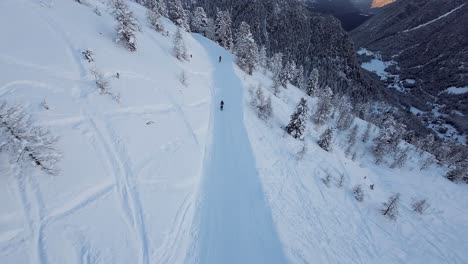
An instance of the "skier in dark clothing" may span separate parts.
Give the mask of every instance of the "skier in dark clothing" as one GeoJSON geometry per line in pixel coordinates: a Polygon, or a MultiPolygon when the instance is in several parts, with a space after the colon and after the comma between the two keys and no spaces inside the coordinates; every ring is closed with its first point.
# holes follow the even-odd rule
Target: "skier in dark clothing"
{"type": "Polygon", "coordinates": [[[223,99],[220,103],[220,110],[223,111],[224,103],[223,99]]]}
{"type": "Polygon", "coordinates": [[[222,60],[222,57],[220,55],[219,58],[219,64],[222,60]]]}

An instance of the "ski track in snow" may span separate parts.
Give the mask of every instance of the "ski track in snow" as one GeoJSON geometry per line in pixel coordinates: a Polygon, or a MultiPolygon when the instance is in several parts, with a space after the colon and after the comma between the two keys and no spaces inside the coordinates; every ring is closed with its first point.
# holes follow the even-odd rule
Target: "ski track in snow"
{"type": "MultiPolygon", "coordinates": [[[[98,115],[97,113],[88,113],[87,116],[91,127],[97,137],[97,142],[105,153],[107,165],[109,173],[115,177],[115,182],[118,195],[118,202],[121,207],[127,223],[131,225],[137,236],[139,243],[140,250],[139,263],[149,263],[148,252],[148,242],[141,203],[138,193],[136,183],[134,182],[130,164],[123,161],[130,161],[122,148],[122,144],[115,134],[109,130],[109,126],[100,124],[105,124],[104,119],[95,120],[98,115]]],[[[87,105],[86,110],[92,107],[87,105]]]]}
{"type": "Polygon", "coordinates": [[[186,262],[201,263],[287,263],[272,219],[270,208],[266,201],[255,165],[255,161],[247,134],[244,126],[242,85],[234,71],[232,56],[228,52],[196,34],[195,37],[206,50],[215,65],[213,74],[214,78],[213,107],[211,131],[211,139],[204,165],[204,172],[200,186],[197,211],[192,229],[194,233],[191,250],[188,254],[186,262]],[[224,111],[220,111],[217,103],[222,100],[226,102],[224,111]],[[223,58],[222,63],[218,63],[217,59],[220,54],[223,58]]]}
{"type": "Polygon", "coordinates": [[[445,14],[438,17],[437,18],[420,25],[417,26],[413,28],[409,29],[403,31],[403,33],[407,33],[421,28],[429,25],[437,21],[450,15],[454,12],[458,10],[464,6],[465,6],[465,4],[461,4],[461,5],[446,13],[445,14]]]}

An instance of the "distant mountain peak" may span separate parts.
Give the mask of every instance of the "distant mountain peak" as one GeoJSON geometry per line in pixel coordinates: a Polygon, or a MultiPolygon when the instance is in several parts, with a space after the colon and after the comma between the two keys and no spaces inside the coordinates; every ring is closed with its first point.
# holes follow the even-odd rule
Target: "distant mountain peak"
{"type": "Polygon", "coordinates": [[[372,8],[379,8],[387,5],[392,3],[396,1],[397,0],[373,0],[372,3],[372,8]]]}

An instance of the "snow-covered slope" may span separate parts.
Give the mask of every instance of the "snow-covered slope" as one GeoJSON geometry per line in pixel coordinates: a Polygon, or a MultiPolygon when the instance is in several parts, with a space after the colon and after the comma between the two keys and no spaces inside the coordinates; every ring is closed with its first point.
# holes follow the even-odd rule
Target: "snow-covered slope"
{"type": "MultiPolygon", "coordinates": [[[[435,167],[420,171],[416,155],[401,169],[390,169],[384,165],[376,166],[368,153],[369,143],[357,144],[355,161],[343,155],[346,133],[337,135],[332,153],[324,151],[314,143],[324,128],[309,124],[306,138],[307,152],[300,161],[296,154],[302,145],[282,131],[303,92],[291,86],[281,92],[278,98],[270,94],[271,79],[258,71],[251,77],[238,69],[229,53],[212,42],[198,35],[183,34],[192,59],[182,63],[171,56],[172,38],[152,31],[147,25],[144,7],[130,3],[142,29],[137,35],[137,51],[132,53],[115,42],[114,20],[101,0],[87,0],[89,7],[72,1],[3,0],[0,4],[0,32],[9,39],[0,43],[0,100],[24,106],[38,124],[47,127],[60,138],[58,146],[63,155],[58,176],[49,176],[34,168],[11,165],[5,154],[0,154],[0,263],[340,263],[467,263],[468,258],[466,238],[468,234],[468,199],[465,185],[456,185],[441,177],[444,169],[435,167]],[[260,84],[272,99],[274,115],[269,122],[260,121],[251,107],[249,89],[260,84]],[[400,214],[396,221],[388,220],[378,212],[391,193],[401,192],[400,214]],[[93,68],[99,70],[110,81],[111,93],[120,95],[120,100],[99,93],[94,82],[93,68]],[[411,210],[412,199],[427,199],[431,206],[422,216],[411,210]],[[362,184],[365,194],[363,202],[355,201],[351,189],[357,184],[362,184]],[[87,49],[93,50],[95,61],[90,63],[80,53],[87,49]],[[321,181],[328,172],[332,177],[328,187],[321,181]],[[224,112],[219,111],[218,103],[222,98],[226,103],[224,112]],[[187,75],[187,86],[180,83],[182,71],[187,75]],[[344,175],[344,183],[340,188],[336,180],[344,175]],[[95,6],[102,12],[102,17],[95,14],[95,6]],[[223,56],[222,64],[217,61],[219,55],[223,56]],[[42,107],[44,100],[50,109],[42,107]]],[[[176,28],[168,21],[163,21],[171,37],[176,28]]],[[[361,134],[365,128],[365,121],[355,120],[361,134]]],[[[309,98],[309,104],[314,109],[316,100],[309,98]]]]}
{"type": "MultiPolygon", "coordinates": [[[[0,3],[0,32],[9,39],[0,43],[0,99],[9,103],[23,105],[39,124],[50,128],[53,134],[60,136],[59,145],[63,158],[59,165],[61,172],[55,177],[46,176],[36,169],[25,171],[7,167],[2,156],[0,186],[0,263],[158,263],[184,250],[186,233],[192,218],[191,204],[200,178],[209,123],[211,78],[210,73],[211,65],[206,50],[187,34],[186,44],[193,56],[190,62],[180,63],[171,54],[172,38],[163,36],[147,27],[144,8],[135,4],[131,6],[140,23],[142,32],[137,34],[137,51],[132,53],[115,43],[114,19],[108,13],[109,9],[98,1],[89,1],[91,8],[71,1],[29,1],[5,0],[0,3]],[[110,81],[111,91],[120,94],[120,103],[98,92],[91,71],[95,67],[110,81]],[[95,62],[89,64],[80,53],[87,49],[93,50],[95,62]],[[183,86],[178,79],[183,70],[188,78],[188,87],[183,86]],[[93,12],[94,4],[102,11],[102,17],[93,12]],[[51,110],[46,110],[40,105],[44,99],[51,110]],[[115,77],[118,71],[120,78],[115,77]]],[[[170,22],[165,26],[171,33],[176,29],[170,22]]]]}
{"type": "MultiPolygon", "coordinates": [[[[442,177],[443,169],[433,166],[420,172],[420,155],[411,151],[409,163],[401,169],[391,169],[384,165],[374,165],[374,160],[370,153],[371,142],[362,143],[360,139],[366,127],[366,123],[358,119],[354,122],[359,126],[358,143],[353,150],[356,154],[355,162],[342,151],[347,147],[347,138],[349,131],[337,134],[332,152],[327,152],[320,148],[316,142],[326,126],[318,127],[309,122],[305,140],[307,150],[302,159],[297,160],[303,143],[286,134],[281,127],[285,127],[299,99],[305,96],[303,92],[292,86],[282,90],[278,99],[270,93],[271,82],[270,78],[258,73],[251,77],[238,69],[237,74],[244,82],[244,89],[262,87],[272,97],[274,117],[269,124],[260,120],[249,104],[250,97],[246,96],[244,104],[246,126],[255,156],[260,179],[285,253],[291,263],[466,263],[468,259],[466,237],[468,233],[468,199],[465,185],[455,185],[442,177]],[[381,215],[382,204],[394,193],[401,193],[401,202],[397,221],[389,220],[381,215]],[[422,216],[414,212],[411,205],[417,199],[426,199],[431,205],[422,216]],[[357,202],[353,195],[353,188],[360,183],[364,191],[364,202],[357,202]],[[327,175],[332,176],[328,186],[323,181],[327,175]],[[344,175],[344,182],[340,188],[340,175],[344,175]],[[372,183],[375,189],[369,188],[372,183]]],[[[310,99],[313,112],[315,105],[315,99],[310,99]]],[[[372,134],[377,134],[375,126],[372,134]]]]}

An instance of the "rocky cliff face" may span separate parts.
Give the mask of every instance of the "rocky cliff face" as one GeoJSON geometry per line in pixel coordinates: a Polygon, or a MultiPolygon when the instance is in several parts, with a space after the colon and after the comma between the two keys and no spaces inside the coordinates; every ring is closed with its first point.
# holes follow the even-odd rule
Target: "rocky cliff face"
{"type": "Polygon", "coordinates": [[[365,48],[372,51],[381,53],[384,60],[397,62],[392,69],[386,69],[401,80],[411,80],[406,90],[401,96],[409,106],[414,106],[436,119],[440,119],[456,128],[461,132],[468,133],[468,92],[464,92],[464,87],[468,87],[468,0],[439,1],[435,0],[408,0],[406,1],[399,1],[386,7],[379,13],[351,33],[357,48],[365,48]]]}

